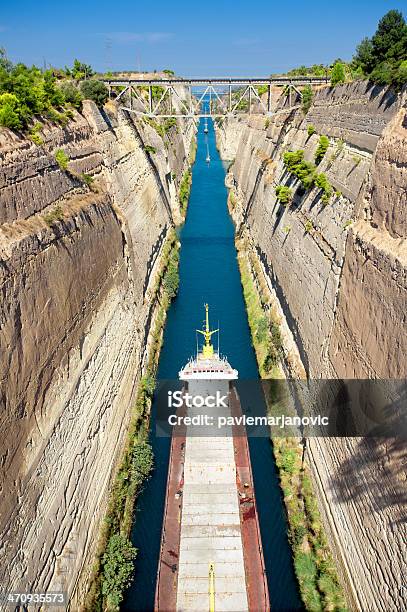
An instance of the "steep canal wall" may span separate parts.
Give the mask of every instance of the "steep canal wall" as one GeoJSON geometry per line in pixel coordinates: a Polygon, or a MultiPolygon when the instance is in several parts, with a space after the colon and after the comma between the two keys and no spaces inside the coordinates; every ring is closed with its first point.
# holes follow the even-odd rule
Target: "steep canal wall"
{"type": "MultiPolygon", "coordinates": [[[[286,365],[291,375],[319,378],[341,378],[402,377],[406,375],[405,362],[406,347],[405,320],[407,251],[406,240],[407,138],[406,93],[396,96],[385,89],[362,82],[319,89],[306,116],[300,108],[285,111],[281,99],[275,102],[276,114],[269,118],[229,119],[217,126],[217,142],[222,156],[233,161],[226,180],[230,190],[229,205],[239,233],[243,235],[265,271],[290,347],[291,360],[286,365]],[[313,164],[322,134],[329,138],[329,145],[317,167],[332,186],[329,203],[324,202],[322,188],[303,189],[284,163],[283,152],[304,150],[304,159],[313,164]],[[292,200],[285,205],[276,195],[277,186],[290,187],[292,200]]],[[[402,462],[402,448],[395,443],[349,439],[319,439],[309,441],[309,458],[320,506],[350,603],[362,609],[395,610],[400,608],[403,559],[402,519],[406,508],[402,462]]]]}
{"type": "Polygon", "coordinates": [[[178,123],[161,135],[155,127],[118,111],[112,104],[99,111],[93,103],[85,102],[81,115],[75,111],[73,120],[64,128],[44,123],[38,145],[3,128],[0,133],[0,242],[2,301],[0,307],[0,413],[1,452],[0,581],[4,590],[43,592],[62,589],[72,595],[73,610],[83,602],[101,520],[105,512],[108,488],[122,450],[130,414],[149,339],[149,331],[156,312],[155,291],[160,254],[170,228],[181,219],[178,192],[183,176],[189,167],[189,154],[195,125],[178,123]]]}

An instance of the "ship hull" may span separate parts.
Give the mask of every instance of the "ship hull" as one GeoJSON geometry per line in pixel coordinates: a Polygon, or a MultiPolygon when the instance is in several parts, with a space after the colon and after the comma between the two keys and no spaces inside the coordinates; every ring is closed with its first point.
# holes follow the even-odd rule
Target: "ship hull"
{"type": "MultiPolygon", "coordinates": [[[[211,593],[215,600],[215,610],[230,610],[234,612],[269,610],[270,606],[247,437],[244,427],[237,425],[231,427],[228,435],[195,435],[191,429],[183,425],[177,425],[173,430],[171,446],[160,556],[157,577],[155,611],[170,612],[178,610],[209,610],[211,593]],[[214,581],[210,587],[209,568],[212,563],[214,568],[214,581]]],[[[221,381],[228,393],[228,403],[227,414],[236,417],[241,416],[241,406],[235,387],[232,383],[221,381]]],[[[191,415],[191,409],[184,406],[178,411],[179,416],[191,415]]],[[[195,385],[190,382],[188,387],[193,389],[195,385]]]]}

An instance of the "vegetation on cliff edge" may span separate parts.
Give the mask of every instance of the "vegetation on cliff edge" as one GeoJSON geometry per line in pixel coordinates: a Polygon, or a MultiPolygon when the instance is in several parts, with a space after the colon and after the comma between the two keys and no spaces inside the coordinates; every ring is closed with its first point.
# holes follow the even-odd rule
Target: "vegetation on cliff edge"
{"type": "Polygon", "coordinates": [[[401,12],[397,10],[390,10],[380,19],[375,33],[371,38],[365,37],[357,47],[354,56],[350,62],[337,57],[330,65],[317,64],[308,67],[303,65],[288,72],[287,76],[304,76],[327,77],[333,86],[338,84],[356,79],[366,78],[380,85],[389,85],[399,91],[407,82],[407,24],[401,12]]]}
{"type": "Polygon", "coordinates": [[[179,190],[179,198],[181,214],[185,215],[189,199],[192,182],[192,173],[190,167],[185,171],[180,183],[179,190]]]}
{"type": "MultiPolygon", "coordinates": [[[[322,195],[321,199],[324,204],[328,204],[333,193],[333,188],[324,173],[318,174],[316,167],[313,163],[304,160],[304,150],[300,149],[294,151],[286,151],[283,155],[284,166],[290,173],[298,178],[304,190],[309,190],[316,186],[322,191],[322,195]]],[[[325,155],[329,145],[329,139],[325,136],[321,136],[318,147],[316,152],[315,161],[320,163],[325,155]]]]}
{"type": "MultiPolygon", "coordinates": [[[[52,68],[42,70],[35,66],[28,67],[22,63],[13,64],[8,58],[4,49],[0,47],[0,125],[13,130],[27,130],[31,121],[36,117],[45,119],[63,125],[73,116],[72,109],[81,109],[82,99],[90,99],[100,106],[104,104],[107,98],[108,90],[103,83],[95,79],[89,79],[94,74],[90,66],[75,60],[73,68],[58,69],[52,68]],[[79,84],[80,79],[88,79],[83,81],[79,84]]],[[[39,144],[38,137],[34,136],[34,143],[39,144]]]]}

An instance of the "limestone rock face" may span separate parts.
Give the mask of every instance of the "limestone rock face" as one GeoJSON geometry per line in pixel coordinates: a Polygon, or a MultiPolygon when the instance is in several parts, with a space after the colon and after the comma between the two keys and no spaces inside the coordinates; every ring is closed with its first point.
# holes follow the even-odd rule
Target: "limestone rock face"
{"type": "Polygon", "coordinates": [[[2,130],[0,136],[0,284],[3,292],[0,307],[0,489],[2,500],[0,516],[0,581],[5,590],[44,592],[61,589],[69,593],[72,609],[78,610],[83,602],[111,477],[121,452],[150,329],[157,306],[152,296],[157,259],[168,230],[179,213],[176,188],[188,163],[187,159],[194,127],[180,124],[164,141],[149,127],[110,107],[101,112],[91,103],[85,103],[83,113],[64,129],[48,126],[42,131],[43,145],[39,147],[2,130]],[[70,157],[67,170],[61,169],[54,158],[60,148],[70,157]],[[90,190],[82,176],[85,172],[95,178],[90,190]],[[144,146],[153,142],[157,154],[149,155],[144,146]]]}
{"type": "MultiPolygon", "coordinates": [[[[226,179],[232,194],[229,201],[233,217],[263,264],[297,348],[308,376],[318,378],[402,378],[406,376],[406,281],[407,127],[405,94],[396,96],[385,89],[360,82],[331,88],[323,87],[316,93],[312,106],[304,119],[300,109],[289,112],[282,107],[268,120],[251,117],[243,123],[225,121],[217,130],[219,150],[228,158],[235,157],[226,179]],[[330,146],[317,170],[326,176],[336,192],[328,205],[323,204],[320,190],[303,191],[297,180],[285,171],[282,159],[283,151],[303,149],[306,160],[313,161],[320,133],[330,136],[330,146]],[[289,206],[283,206],[276,198],[275,189],[278,184],[292,188],[293,198],[289,206]],[[317,132],[308,137],[307,127],[311,123],[317,132]],[[231,143],[236,142],[239,125],[242,132],[234,151],[231,143]]],[[[316,439],[309,440],[309,456],[321,510],[350,604],[362,610],[397,610],[402,607],[403,541],[402,521],[407,509],[405,470],[405,449],[395,440],[382,441],[346,438],[316,439]]]]}
{"type": "Polygon", "coordinates": [[[349,235],[338,303],[337,314],[330,347],[330,359],[339,377],[403,378],[406,374],[407,337],[405,331],[405,316],[407,300],[407,175],[406,167],[407,153],[407,118],[405,96],[403,105],[387,126],[379,142],[372,161],[371,171],[360,199],[358,218],[349,235]]]}

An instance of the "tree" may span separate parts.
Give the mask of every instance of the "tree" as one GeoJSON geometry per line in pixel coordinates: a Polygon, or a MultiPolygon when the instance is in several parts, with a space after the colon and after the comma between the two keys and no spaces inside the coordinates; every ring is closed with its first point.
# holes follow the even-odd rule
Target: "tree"
{"type": "Polygon", "coordinates": [[[371,39],[366,36],[356,48],[356,53],[353,59],[353,63],[355,67],[361,67],[364,74],[369,74],[372,70],[374,66],[373,53],[373,47],[371,39]]]}
{"type": "Polygon", "coordinates": [[[407,25],[401,12],[396,10],[391,10],[380,20],[376,31],[374,35],[371,39],[366,38],[358,45],[353,61],[353,67],[362,71],[362,73],[376,83],[381,84],[390,84],[400,89],[406,81],[405,71],[403,67],[403,62],[406,61],[407,53],[407,25]]]}
{"type": "Polygon", "coordinates": [[[406,45],[407,26],[401,12],[396,10],[390,10],[379,22],[377,30],[372,39],[373,55],[377,63],[396,55],[395,59],[405,59],[406,48],[404,46],[404,57],[402,58],[403,49],[399,42],[403,40],[406,45]]]}
{"type": "Polygon", "coordinates": [[[310,85],[306,85],[302,90],[302,109],[305,115],[308,112],[311,106],[313,97],[313,93],[312,89],[310,85]]]}
{"type": "Polygon", "coordinates": [[[105,104],[108,98],[108,90],[105,84],[100,81],[94,79],[83,81],[80,86],[81,92],[84,98],[95,102],[97,106],[101,107],[105,104]]]}
{"type": "Polygon", "coordinates": [[[321,135],[319,141],[319,143],[317,149],[315,153],[315,164],[318,165],[322,160],[329,146],[329,138],[325,135],[321,135]]]}
{"type": "Polygon", "coordinates": [[[4,93],[0,95],[0,125],[8,128],[13,130],[17,130],[21,129],[23,125],[20,114],[19,109],[19,102],[18,98],[14,94],[8,93],[4,93]]]}
{"type": "Polygon", "coordinates": [[[331,75],[331,85],[335,86],[336,85],[340,83],[344,83],[345,81],[345,73],[344,64],[339,62],[336,62],[333,67],[331,75]]]}
{"type": "Polygon", "coordinates": [[[81,93],[77,87],[73,83],[69,81],[64,81],[59,87],[65,101],[73,106],[75,108],[80,110],[82,102],[82,97],[81,93]]]}
{"type": "Polygon", "coordinates": [[[0,68],[6,71],[6,72],[10,72],[12,68],[12,63],[8,58],[5,49],[2,47],[0,47],[0,68]]]}
{"type": "Polygon", "coordinates": [[[95,73],[90,65],[81,62],[77,59],[75,59],[72,70],[67,69],[66,72],[68,75],[72,75],[75,80],[89,79],[94,76],[95,73]]]}

